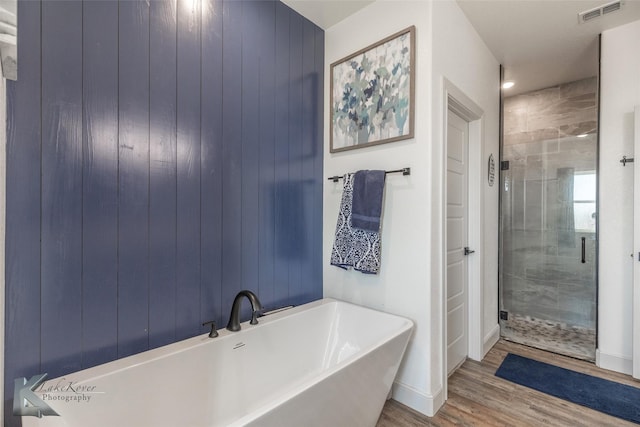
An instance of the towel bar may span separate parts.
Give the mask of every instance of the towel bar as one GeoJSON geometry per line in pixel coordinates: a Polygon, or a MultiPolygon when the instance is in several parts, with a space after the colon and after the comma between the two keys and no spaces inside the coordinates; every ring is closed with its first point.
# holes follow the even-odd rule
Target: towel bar
{"type": "MultiPolygon", "coordinates": [[[[406,167],[404,168],[395,170],[385,171],[385,174],[396,173],[402,173],[404,177],[405,176],[410,175],[411,171],[410,167],[406,167]]],[[[327,179],[334,182],[338,182],[338,180],[343,178],[343,176],[340,176],[336,175],[334,176],[328,177],[327,179]]]]}

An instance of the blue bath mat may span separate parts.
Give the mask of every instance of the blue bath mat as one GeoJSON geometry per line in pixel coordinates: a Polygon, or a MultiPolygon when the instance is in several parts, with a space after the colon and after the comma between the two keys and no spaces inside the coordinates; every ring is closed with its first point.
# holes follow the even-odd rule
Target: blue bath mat
{"type": "Polygon", "coordinates": [[[509,353],[504,360],[494,375],[510,381],[545,393],[616,417],[640,424],[640,388],[633,387],[562,368],[509,353]]]}

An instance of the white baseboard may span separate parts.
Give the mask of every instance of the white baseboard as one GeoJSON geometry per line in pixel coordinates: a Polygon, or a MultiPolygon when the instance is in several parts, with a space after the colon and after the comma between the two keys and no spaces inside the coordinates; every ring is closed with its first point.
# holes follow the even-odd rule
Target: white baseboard
{"type": "Polygon", "coordinates": [[[629,375],[632,375],[633,369],[633,362],[631,358],[622,356],[608,354],[604,353],[597,349],[596,352],[596,365],[601,368],[610,370],[618,372],[629,375]]]}
{"type": "Polygon", "coordinates": [[[417,411],[430,417],[434,416],[444,403],[445,400],[443,391],[441,388],[433,397],[427,394],[402,383],[394,382],[392,390],[392,398],[405,405],[417,411]]]}
{"type": "Polygon", "coordinates": [[[487,354],[492,347],[497,343],[500,337],[500,325],[496,324],[488,334],[484,337],[483,348],[483,358],[487,354]]]}

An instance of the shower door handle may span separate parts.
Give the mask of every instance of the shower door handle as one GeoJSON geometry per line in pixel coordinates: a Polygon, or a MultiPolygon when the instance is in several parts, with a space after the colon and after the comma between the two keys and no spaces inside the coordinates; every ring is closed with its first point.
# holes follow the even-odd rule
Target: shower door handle
{"type": "Polygon", "coordinates": [[[581,239],[581,262],[584,263],[586,262],[585,257],[586,259],[586,239],[587,238],[583,237],[581,239]]]}

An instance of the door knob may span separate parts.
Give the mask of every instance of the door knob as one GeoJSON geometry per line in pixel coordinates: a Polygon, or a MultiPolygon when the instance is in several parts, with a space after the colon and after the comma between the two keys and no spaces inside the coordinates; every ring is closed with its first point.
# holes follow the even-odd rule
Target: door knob
{"type": "Polygon", "coordinates": [[[475,250],[472,250],[468,247],[464,247],[464,254],[465,256],[471,254],[475,252],[475,250]]]}

